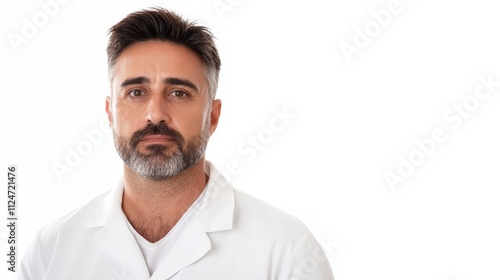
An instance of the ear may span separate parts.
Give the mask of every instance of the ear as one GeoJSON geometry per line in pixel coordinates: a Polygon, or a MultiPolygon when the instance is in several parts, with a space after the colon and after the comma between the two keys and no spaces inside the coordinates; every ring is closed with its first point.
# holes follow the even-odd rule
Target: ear
{"type": "Polygon", "coordinates": [[[219,99],[217,99],[212,101],[211,113],[210,116],[211,116],[210,121],[210,127],[211,135],[214,133],[217,127],[219,121],[221,110],[221,100],[219,99]]]}
{"type": "Polygon", "coordinates": [[[111,97],[109,96],[107,96],[105,102],[105,107],[106,113],[108,117],[109,125],[112,126],[113,120],[112,116],[111,103],[111,97]]]}

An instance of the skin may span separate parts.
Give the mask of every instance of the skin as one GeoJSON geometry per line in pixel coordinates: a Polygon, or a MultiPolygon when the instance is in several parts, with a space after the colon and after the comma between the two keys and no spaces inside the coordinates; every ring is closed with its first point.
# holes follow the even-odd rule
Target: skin
{"type": "MultiPolygon", "coordinates": [[[[209,101],[208,83],[204,76],[204,70],[202,62],[196,54],[184,46],[166,42],[154,41],[136,43],[126,48],[117,59],[111,73],[111,96],[106,97],[106,110],[110,124],[114,133],[129,139],[133,133],[145,127],[149,123],[165,122],[167,126],[178,131],[187,142],[201,132],[209,117],[210,132],[212,136],[218,124],[221,106],[221,100],[209,101]],[[165,78],[178,78],[192,83],[195,88],[174,83],[165,83],[165,78]],[[136,81],[123,87],[124,81],[143,76],[148,81],[136,81]]],[[[192,166],[176,175],[164,180],[156,181],[142,177],[124,164],[124,191],[122,203],[122,209],[132,226],[149,242],[156,242],[165,236],[179,220],[192,203],[197,199],[205,187],[208,179],[204,171],[205,160],[204,157],[192,166]]],[[[164,154],[171,155],[176,143],[167,137],[152,136],[140,141],[137,149],[147,154],[146,146],[152,144],[160,144],[168,147],[164,154]]]]}

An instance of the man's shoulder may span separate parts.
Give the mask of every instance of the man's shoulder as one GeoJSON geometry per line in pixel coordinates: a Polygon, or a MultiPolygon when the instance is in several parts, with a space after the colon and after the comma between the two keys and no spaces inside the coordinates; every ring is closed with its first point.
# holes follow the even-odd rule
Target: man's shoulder
{"type": "Polygon", "coordinates": [[[269,203],[237,189],[233,188],[234,190],[235,203],[234,216],[236,222],[242,224],[246,223],[254,227],[258,227],[261,232],[272,235],[275,234],[279,237],[289,236],[293,239],[302,237],[305,234],[309,232],[309,230],[305,224],[297,218],[277,208],[269,203]]]}
{"type": "Polygon", "coordinates": [[[88,220],[98,207],[109,194],[111,190],[108,190],[68,213],[52,221],[46,225],[42,228],[40,233],[42,237],[50,238],[58,235],[62,231],[79,231],[84,228],[88,220]]]}

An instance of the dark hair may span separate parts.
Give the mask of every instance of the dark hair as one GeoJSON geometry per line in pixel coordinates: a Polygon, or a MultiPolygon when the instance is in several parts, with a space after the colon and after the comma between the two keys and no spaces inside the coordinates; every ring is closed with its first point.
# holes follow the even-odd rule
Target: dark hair
{"type": "Polygon", "coordinates": [[[156,40],[165,41],[178,44],[187,47],[198,55],[202,61],[205,68],[205,77],[209,85],[209,92],[210,100],[214,99],[217,88],[221,62],[214,41],[214,37],[208,28],[186,20],[175,13],[160,7],[156,7],[135,12],[128,15],[109,30],[109,40],[107,48],[108,62],[108,68],[112,69],[118,57],[126,48],[135,43],[152,40],[156,40]]]}

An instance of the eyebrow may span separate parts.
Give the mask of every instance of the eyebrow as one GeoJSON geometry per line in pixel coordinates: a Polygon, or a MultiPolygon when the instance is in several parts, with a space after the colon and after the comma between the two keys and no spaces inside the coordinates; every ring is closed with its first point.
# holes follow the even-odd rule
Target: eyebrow
{"type": "Polygon", "coordinates": [[[199,90],[197,86],[195,84],[188,80],[184,79],[171,77],[172,78],[165,78],[164,80],[164,84],[169,85],[180,85],[188,87],[196,91],[197,92],[199,92],[199,90]]]}
{"type": "MultiPolygon", "coordinates": [[[[199,90],[197,86],[192,82],[186,79],[171,77],[169,78],[165,78],[162,82],[166,85],[180,85],[188,87],[198,92],[199,92],[199,90]]],[[[146,84],[150,83],[150,79],[146,77],[142,76],[138,77],[135,77],[127,79],[120,84],[122,88],[130,85],[139,84],[146,84]]]]}
{"type": "Polygon", "coordinates": [[[150,83],[150,80],[146,77],[140,76],[142,77],[136,77],[127,79],[120,84],[122,85],[120,85],[122,88],[127,86],[135,84],[139,84],[150,83]]]}

